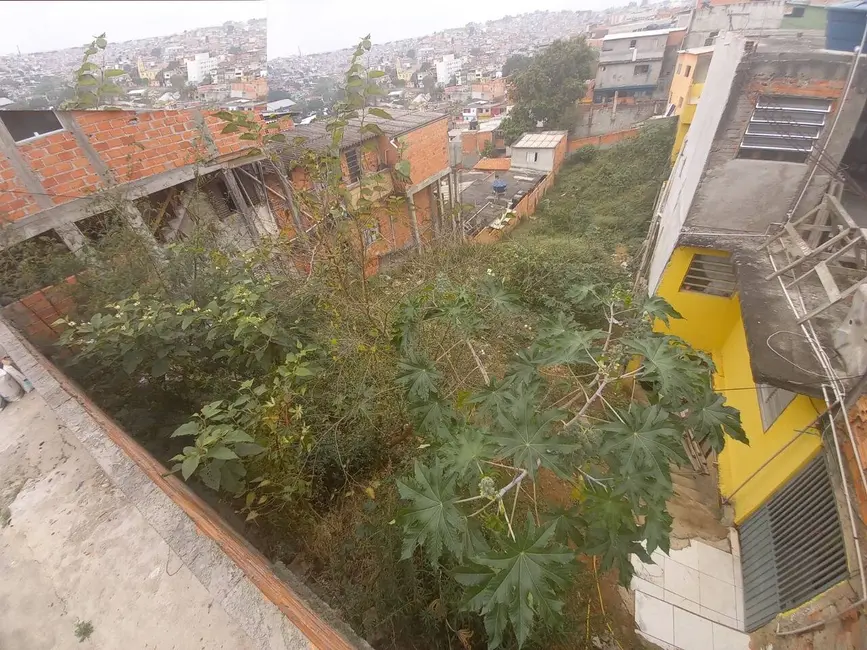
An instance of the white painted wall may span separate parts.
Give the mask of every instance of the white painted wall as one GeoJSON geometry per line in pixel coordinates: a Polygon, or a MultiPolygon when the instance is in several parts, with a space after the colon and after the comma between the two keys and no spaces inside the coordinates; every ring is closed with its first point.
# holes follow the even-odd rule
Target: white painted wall
{"type": "Polygon", "coordinates": [[[655,292],[667,262],[677,243],[679,235],[690,209],[697,189],[702,178],[708,156],[721,118],[728,102],[734,76],[743,54],[745,39],[731,33],[717,42],[708,72],[707,79],[692,123],[686,137],[680,154],[669,177],[667,188],[660,207],[661,216],[660,228],[649,269],[648,289],[651,294],[655,292]]]}
{"type": "Polygon", "coordinates": [[[553,171],[554,165],[554,157],[555,149],[551,148],[542,149],[538,148],[523,148],[511,147],[511,166],[513,169],[517,168],[545,172],[549,172],[553,171]]]}

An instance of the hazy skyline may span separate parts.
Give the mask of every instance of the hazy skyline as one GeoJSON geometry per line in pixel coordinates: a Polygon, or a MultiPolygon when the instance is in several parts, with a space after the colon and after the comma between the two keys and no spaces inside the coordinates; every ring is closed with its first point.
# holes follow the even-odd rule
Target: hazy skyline
{"type": "Polygon", "coordinates": [[[473,3],[462,0],[440,0],[436,3],[383,0],[361,3],[351,0],[322,0],[297,4],[289,0],[268,0],[268,59],[297,55],[299,47],[304,54],[332,51],[354,46],[360,38],[370,33],[373,43],[382,43],[422,36],[446,29],[461,27],[470,22],[480,22],[541,10],[597,10],[616,5],[625,5],[627,0],[538,0],[534,4],[523,0],[502,0],[495,4],[473,3]]]}
{"type": "Polygon", "coordinates": [[[44,52],[82,46],[91,41],[94,36],[105,32],[109,43],[170,35],[197,28],[218,25],[228,21],[244,21],[255,18],[266,18],[268,8],[265,0],[135,0],[119,2],[85,1],[37,2],[1,2],[0,9],[3,19],[0,23],[0,55],[15,54],[19,46],[22,53],[44,52]]]}

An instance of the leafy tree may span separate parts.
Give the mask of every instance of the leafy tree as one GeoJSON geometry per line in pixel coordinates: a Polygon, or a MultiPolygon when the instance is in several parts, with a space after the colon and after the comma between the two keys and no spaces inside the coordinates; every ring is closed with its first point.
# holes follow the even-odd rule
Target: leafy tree
{"type": "Polygon", "coordinates": [[[450,86],[456,86],[458,82],[457,83],[457,79],[456,75],[452,75],[449,79],[448,84],[450,86]]]}
{"type": "Polygon", "coordinates": [[[494,145],[492,141],[487,141],[484,146],[481,153],[482,157],[493,157],[496,155],[496,151],[494,145]]]}
{"type": "Polygon", "coordinates": [[[414,60],[416,56],[416,50],[413,48],[407,49],[406,56],[409,58],[414,60]]]}
{"type": "Polygon", "coordinates": [[[181,74],[175,74],[170,77],[170,83],[173,89],[177,92],[181,92],[186,85],[186,77],[181,74]]]}
{"type": "Polygon", "coordinates": [[[592,76],[593,64],[596,57],[595,53],[586,43],[583,37],[575,37],[568,40],[557,40],[539,54],[533,57],[527,66],[514,72],[511,77],[510,96],[515,105],[501,127],[505,134],[507,145],[512,143],[525,131],[534,129],[539,122],[545,128],[569,128],[568,119],[572,108],[585,92],[584,82],[592,76]]]}
{"type": "Polygon", "coordinates": [[[502,70],[502,76],[507,77],[527,69],[532,61],[532,58],[521,54],[514,54],[509,57],[504,64],[502,70]]]}
{"type": "Polygon", "coordinates": [[[209,74],[204,76],[201,83],[204,85],[208,85],[213,84],[213,79],[212,75],[209,74]]]}
{"type": "Polygon", "coordinates": [[[574,286],[566,297],[575,313],[590,308],[601,313],[600,329],[580,327],[570,313],[559,312],[542,321],[531,345],[516,354],[499,377],[491,376],[476,347],[484,345],[486,312],[521,308],[505,283],[489,276],[473,291],[440,282],[406,298],[396,318],[393,340],[402,354],[397,382],[404,390],[418,432],[428,440],[427,458],[417,461],[414,478],[398,481],[401,497],[410,504],[398,519],[405,533],[404,558],[420,546],[433,568],[445,568],[466,589],[464,607],[483,616],[489,648],[503,647],[512,635],[521,648],[539,624],[557,624],[576,551],[600,557],[602,570],[616,568],[623,585],[632,577],[631,553],[647,561],[657,547],[668,553],[672,520],[665,507],[672,494],[671,465],[687,466],[682,437],[689,434],[720,452],[728,437],[747,443],[738,412],[711,388],[712,360],[676,337],[652,331],[653,324],[681,317],[668,303],[657,297],[640,300],[618,286],[608,289],[592,285],[574,286]],[[421,354],[420,342],[439,324],[455,334],[454,346],[465,345],[477,368],[475,387],[454,399],[441,388],[447,368],[421,354]],[[535,485],[546,472],[573,486],[578,498],[570,508],[558,508],[538,498],[535,485]]]}

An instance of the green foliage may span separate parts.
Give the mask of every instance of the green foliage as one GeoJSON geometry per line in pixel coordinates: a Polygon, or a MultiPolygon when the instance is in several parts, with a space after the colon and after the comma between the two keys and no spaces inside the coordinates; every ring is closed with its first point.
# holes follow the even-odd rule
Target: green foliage
{"type": "Polygon", "coordinates": [[[74,80],[75,94],[74,98],[64,103],[62,109],[67,110],[96,109],[105,107],[105,102],[110,102],[126,95],[124,89],[111,80],[126,74],[122,69],[105,69],[105,50],[107,46],[107,41],[103,33],[86,46],[81,64],[74,74],[74,80]],[[101,53],[103,54],[101,63],[96,63],[90,58],[101,53]]]}
{"type": "MultiPolygon", "coordinates": [[[[600,557],[603,569],[616,569],[625,585],[632,577],[631,553],[646,559],[655,548],[667,549],[672,520],[665,506],[672,493],[671,466],[688,466],[682,438],[692,431],[721,450],[728,431],[741,440],[740,416],[712,391],[709,360],[676,338],[654,333],[650,327],[658,320],[681,317],[660,297],[640,300],[619,286],[575,285],[566,294],[574,306],[573,314],[559,313],[542,320],[534,340],[505,364],[503,378],[491,380],[473,346],[469,346],[482,384],[448,408],[442,386],[447,371],[415,351],[428,332],[443,321],[454,336],[484,339],[488,331],[477,315],[484,298],[493,294],[455,287],[442,279],[403,300],[395,342],[404,355],[396,381],[416,412],[428,406],[419,428],[438,458],[432,468],[417,463],[415,481],[399,481],[401,497],[414,503],[397,517],[405,532],[404,560],[420,545],[433,566],[456,565],[452,575],[467,588],[467,606],[483,615],[490,648],[502,647],[511,629],[520,647],[528,640],[537,618],[547,625],[556,623],[567,578],[544,566],[543,560],[571,561],[571,551],[546,549],[552,537],[578,544],[580,550],[600,557]],[[516,508],[525,483],[535,483],[546,469],[568,483],[580,474],[585,496],[578,506],[550,514],[548,528],[537,537],[533,522],[522,537],[515,532],[516,508]],[[487,511],[482,530],[492,551],[466,557],[460,540],[466,537],[474,519],[487,511]],[[616,407],[618,384],[641,379],[648,387],[648,404],[633,402],[625,407],[616,407]],[[585,329],[573,315],[586,307],[599,310],[605,329],[585,329]],[[640,355],[636,369],[626,370],[635,353],[640,355]],[[534,581],[543,574],[548,582],[534,581]],[[460,499],[461,489],[471,494],[460,499]]],[[[518,308],[512,297],[506,302],[511,310],[518,308]]],[[[504,301],[491,301],[488,310],[504,301]]]]}
{"type": "Polygon", "coordinates": [[[538,530],[529,516],[524,531],[512,541],[504,540],[502,551],[491,551],[475,556],[471,563],[456,568],[453,573],[456,580],[467,587],[466,606],[484,616],[489,648],[502,647],[507,622],[512,624],[519,648],[525,644],[538,619],[549,625],[555,624],[561,615],[563,603],[556,595],[568,584],[569,568],[575,561],[574,553],[553,541],[555,533],[555,524],[538,530]]]}
{"type": "Polygon", "coordinates": [[[533,130],[540,121],[546,129],[571,127],[566,121],[576,101],[584,95],[586,81],[592,77],[596,56],[583,37],[575,37],[567,40],[557,40],[540,53],[535,56],[525,65],[523,61],[515,62],[516,71],[512,72],[510,98],[514,103],[513,109],[500,127],[505,133],[506,144],[512,144],[524,131],[533,130]]]}

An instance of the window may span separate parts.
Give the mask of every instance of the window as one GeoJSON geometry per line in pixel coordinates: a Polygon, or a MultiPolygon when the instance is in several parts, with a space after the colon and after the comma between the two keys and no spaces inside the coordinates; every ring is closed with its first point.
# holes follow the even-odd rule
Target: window
{"type": "Polygon", "coordinates": [[[683,97],[679,97],[677,105],[677,106],[679,110],[682,106],[684,102],[684,98],[683,97]]]}
{"type": "Polygon", "coordinates": [[[363,229],[363,235],[365,246],[369,247],[375,243],[381,237],[378,222],[373,225],[363,229]]]}
{"type": "Polygon", "coordinates": [[[716,39],[719,34],[719,30],[712,30],[708,35],[704,43],[705,46],[710,46],[714,44],[716,39]]]}
{"type": "Polygon", "coordinates": [[[537,162],[538,160],[538,152],[527,152],[526,156],[527,162],[537,162]]]}
{"type": "Polygon", "coordinates": [[[765,625],[779,613],[801,605],[847,577],[848,571],[845,547],[833,489],[824,457],[821,453],[738,527],[743,575],[745,629],[749,632],[765,625]]]}
{"type": "Polygon", "coordinates": [[[694,254],[681,286],[679,290],[698,292],[723,297],[731,297],[736,289],[735,277],[729,256],[723,256],[703,254],[694,254]]]}
{"type": "Polygon", "coordinates": [[[833,102],[829,100],[806,97],[795,97],[763,95],[759,97],[740,146],[737,157],[788,162],[806,162],[820,136],[833,102]]]}
{"type": "Polygon", "coordinates": [[[682,63],[678,63],[676,69],[676,73],[678,76],[681,72],[682,68],[682,63]]]}
{"type": "Polygon", "coordinates": [[[51,111],[38,110],[34,111],[0,111],[0,120],[6,126],[15,143],[64,130],[55,114],[51,111]]]}
{"type": "Polygon", "coordinates": [[[685,77],[689,77],[691,73],[692,69],[692,67],[691,65],[687,65],[685,69],[684,75],[685,77]]]}
{"type": "Polygon", "coordinates": [[[634,67],[634,74],[637,75],[644,74],[648,74],[650,68],[649,64],[639,64],[634,67]]]}
{"type": "Polygon", "coordinates": [[[766,432],[779,417],[785,409],[794,399],[796,393],[764,384],[757,384],[757,393],[762,420],[763,428],[766,432]]]}
{"type": "Polygon", "coordinates": [[[345,157],[349,175],[349,184],[359,182],[361,175],[361,169],[358,157],[358,152],[354,149],[345,151],[345,157]]]}
{"type": "Polygon", "coordinates": [[[637,46],[637,40],[634,39],[630,41],[629,48],[632,49],[636,48],[637,46]]]}

